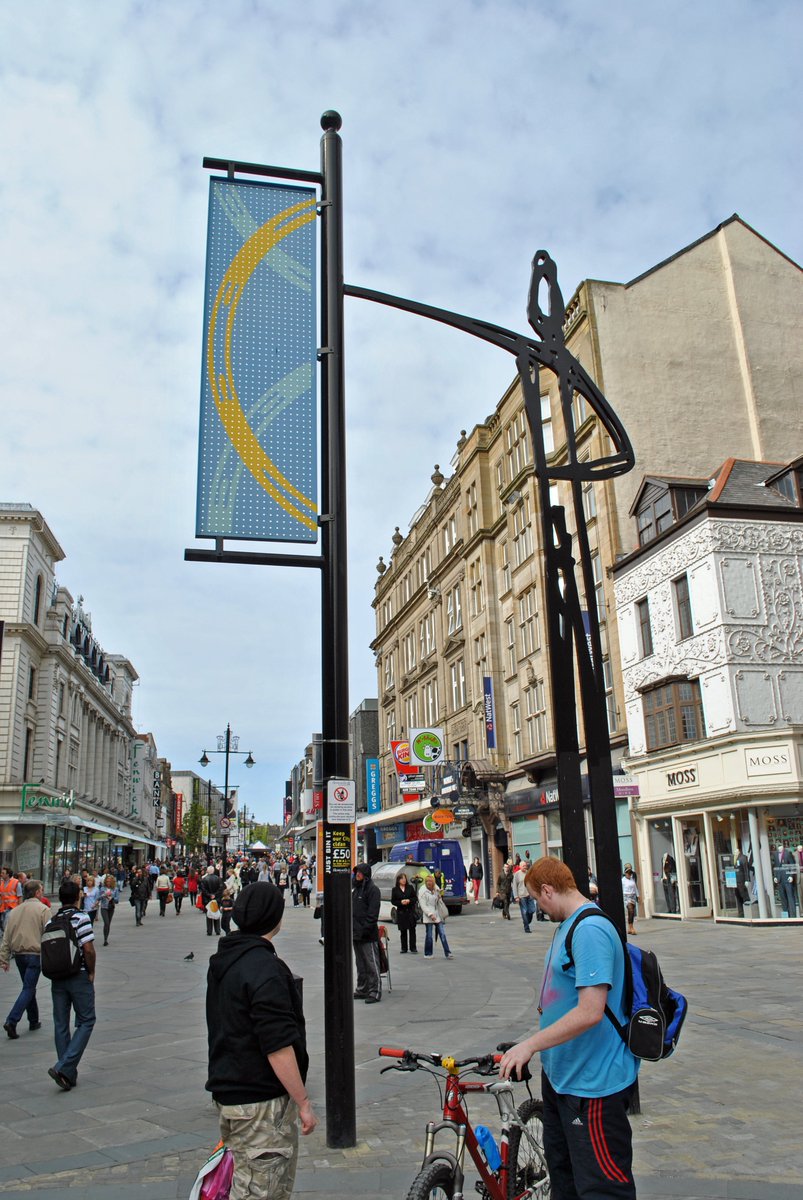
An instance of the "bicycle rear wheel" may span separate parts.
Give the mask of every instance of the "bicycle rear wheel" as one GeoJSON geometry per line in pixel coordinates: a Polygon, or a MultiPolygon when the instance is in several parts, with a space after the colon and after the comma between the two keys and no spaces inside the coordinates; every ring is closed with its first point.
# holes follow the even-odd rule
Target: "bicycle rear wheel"
{"type": "Polygon", "coordinates": [[[445,1162],[435,1162],[424,1168],[418,1175],[413,1182],[407,1196],[407,1200],[452,1200],[454,1189],[454,1177],[452,1168],[445,1162]]]}
{"type": "Polygon", "coordinates": [[[551,1200],[551,1187],[544,1152],[543,1101],[531,1099],[520,1105],[517,1111],[523,1127],[511,1126],[508,1136],[508,1159],[509,1163],[508,1194],[509,1200],[513,1200],[528,1189],[532,1189],[532,1200],[551,1200]]]}

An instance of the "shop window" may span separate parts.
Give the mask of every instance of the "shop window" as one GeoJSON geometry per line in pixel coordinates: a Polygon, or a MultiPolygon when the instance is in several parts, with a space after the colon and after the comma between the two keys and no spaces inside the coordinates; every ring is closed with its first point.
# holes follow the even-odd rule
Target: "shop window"
{"type": "Polygon", "coordinates": [[[699,680],[678,680],[656,686],[643,694],[645,726],[648,750],[653,751],[670,746],[701,739],[705,734],[699,680]]]}
{"type": "Polygon", "coordinates": [[[693,624],[689,590],[688,576],[684,574],[673,582],[677,623],[678,640],[685,640],[691,637],[693,633],[693,624]]]}

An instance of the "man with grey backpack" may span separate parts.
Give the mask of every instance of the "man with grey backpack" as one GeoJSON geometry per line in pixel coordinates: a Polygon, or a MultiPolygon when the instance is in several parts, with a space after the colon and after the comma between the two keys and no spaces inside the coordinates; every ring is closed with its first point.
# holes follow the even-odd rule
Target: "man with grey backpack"
{"type": "Polygon", "coordinates": [[[94,982],[96,959],[93,928],[89,916],[78,908],[80,891],[78,883],[70,879],[62,882],[59,889],[60,909],[45,926],[41,942],[41,973],[51,980],[52,1001],[57,1059],[55,1066],[48,1069],[48,1074],[62,1091],[68,1091],[77,1085],[77,1069],[96,1022],[94,982]],[[71,1031],[71,1011],[75,1013],[75,1028],[71,1031]]]}

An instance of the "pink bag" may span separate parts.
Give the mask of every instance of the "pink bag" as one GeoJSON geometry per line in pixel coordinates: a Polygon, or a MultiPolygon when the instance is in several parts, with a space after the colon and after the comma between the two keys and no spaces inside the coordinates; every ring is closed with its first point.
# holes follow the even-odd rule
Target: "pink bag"
{"type": "Polygon", "coordinates": [[[221,1143],[199,1171],[190,1194],[189,1200],[228,1200],[234,1171],[234,1158],[230,1150],[221,1143]]]}

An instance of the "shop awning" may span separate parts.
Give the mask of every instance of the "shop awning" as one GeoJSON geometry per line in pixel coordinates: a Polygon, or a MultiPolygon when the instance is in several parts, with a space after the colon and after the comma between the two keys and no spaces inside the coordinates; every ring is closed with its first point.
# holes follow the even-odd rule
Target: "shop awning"
{"type": "Polygon", "coordinates": [[[69,814],[59,820],[59,825],[76,829],[80,827],[85,830],[104,834],[115,842],[129,842],[152,846],[166,851],[167,847],[156,838],[147,837],[146,835],[123,830],[72,814],[69,814]]]}
{"type": "Polygon", "coordinates": [[[429,798],[422,801],[403,803],[376,813],[368,815],[358,814],[357,825],[358,829],[385,823],[411,821],[433,810],[429,798]]]}

